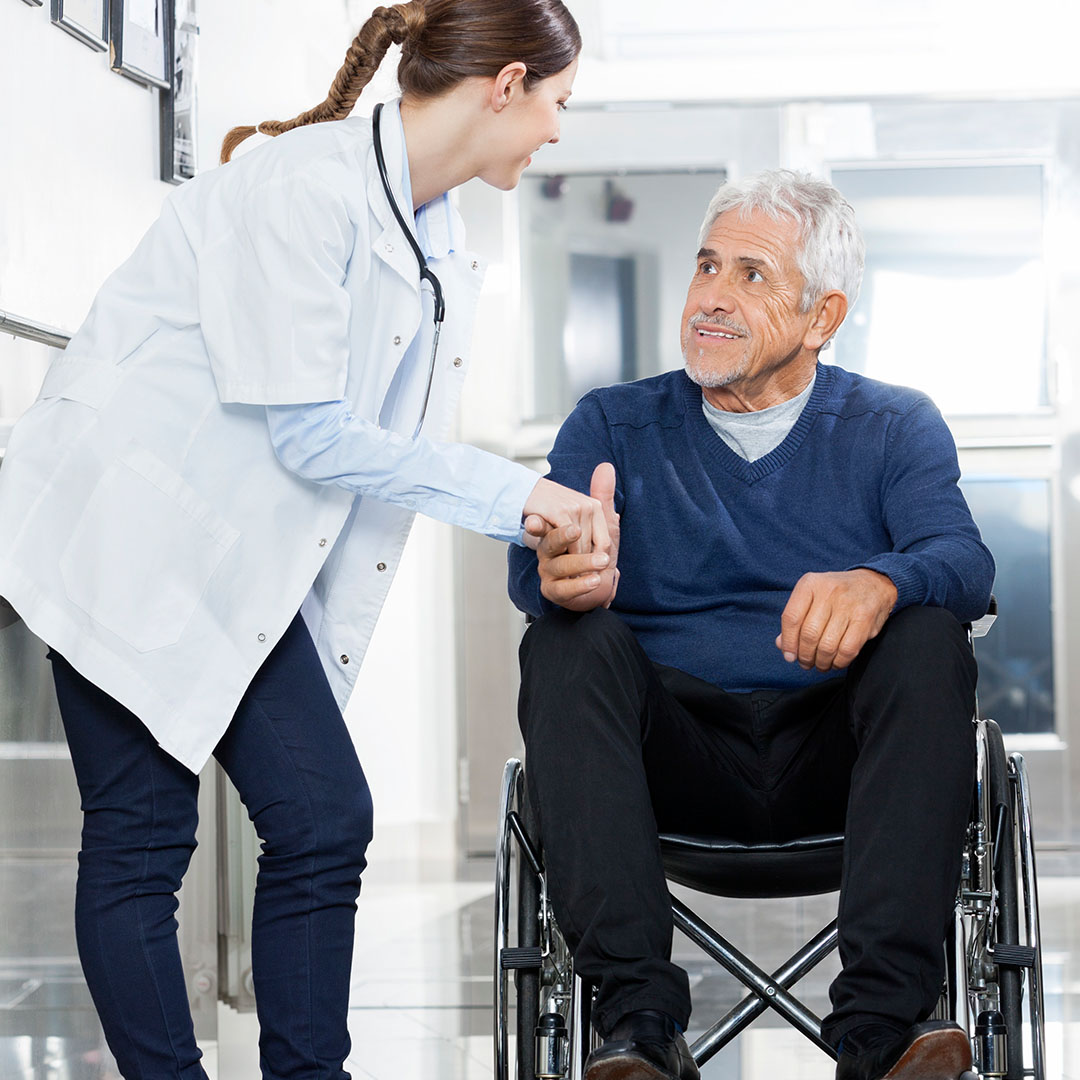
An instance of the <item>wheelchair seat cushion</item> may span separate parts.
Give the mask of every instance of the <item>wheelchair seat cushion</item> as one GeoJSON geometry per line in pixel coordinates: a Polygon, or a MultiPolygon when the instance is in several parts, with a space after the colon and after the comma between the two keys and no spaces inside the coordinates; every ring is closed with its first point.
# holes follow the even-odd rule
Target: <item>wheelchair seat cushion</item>
{"type": "Polygon", "coordinates": [[[817,836],[776,843],[746,843],[713,837],[661,833],[660,840],[665,873],[670,880],[702,892],[729,897],[763,898],[813,895],[838,890],[840,886],[843,849],[843,835],[817,836]]]}

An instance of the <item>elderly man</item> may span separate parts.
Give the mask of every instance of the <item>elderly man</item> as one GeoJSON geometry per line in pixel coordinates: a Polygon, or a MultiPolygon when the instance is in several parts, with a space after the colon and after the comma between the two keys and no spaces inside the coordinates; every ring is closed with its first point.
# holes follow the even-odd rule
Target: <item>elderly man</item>
{"type": "Polygon", "coordinates": [[[817,362],[859,292],[864,250],[851,208],[834,187],[799,174],[775,171],[720,189],[707,211],[682,321],[683,370],[588,393],[564,424],[549,459],[552,479],[591,493],[604,503],[619,543],[609,552],[582,552],[578,533],[527,522],[539,548],[510,551],[510,592],[518,608],[539,617],[523,638],[520,720],[526,742],[528,785],[546,848],[552,903],[581,973],[599,985],[594,1022],[606,1041],[588,1060],[587,1079],[698,1077],[682,1036],[691,1010],[686,973],[670,962],[672,922],[657,831],[709,833],[744,841],[780,840],[843,829],[847,836],[839,912],[841,973],[834,981],[823,1036],[839,1050],[840,1080],[952,1080],[971,1065],[967,1037],[956,1025],[928,1021],[943,982],[943,938],[959,878],[961,847],[973,781],[973,705],[976,670],[961,624],[985,613],[994,566],[959,490],[956,447],[928,397],[817,362]]]}

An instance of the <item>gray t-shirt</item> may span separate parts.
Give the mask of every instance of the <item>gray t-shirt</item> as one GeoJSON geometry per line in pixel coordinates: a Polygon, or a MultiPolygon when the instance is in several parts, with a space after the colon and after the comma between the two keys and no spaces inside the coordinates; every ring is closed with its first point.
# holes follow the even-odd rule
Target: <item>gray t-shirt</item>
{"type": "Polygon", "coordinates": [[[800,394],[777,405],[762,410],[747,412],[731,412],[715,408],[701,395],[704,413],[710,425],[733,451],[749,462],[755,461],[772,451],[783,441],[798,419],[812,392],[816,379],[816,375],[800,394]]]}

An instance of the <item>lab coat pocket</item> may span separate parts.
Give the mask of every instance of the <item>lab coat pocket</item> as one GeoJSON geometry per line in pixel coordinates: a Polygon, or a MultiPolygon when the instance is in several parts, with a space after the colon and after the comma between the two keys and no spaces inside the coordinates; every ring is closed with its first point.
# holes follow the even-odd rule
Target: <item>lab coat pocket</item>
{"type": "Polygon", "coordinates": [[[60,569],[68,598],[98,623],[142,653],[177,643],[193,614],[210,579],[239,535],[177,474],[146,449],[132,442],[101,476],[62,555],[60,569]]]}

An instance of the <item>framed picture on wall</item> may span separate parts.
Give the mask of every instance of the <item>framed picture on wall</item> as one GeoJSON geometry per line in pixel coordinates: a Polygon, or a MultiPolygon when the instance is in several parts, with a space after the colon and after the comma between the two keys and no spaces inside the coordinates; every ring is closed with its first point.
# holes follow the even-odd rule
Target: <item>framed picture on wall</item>
{"type": "Polygon", "coordinates": [[[173,29],[170,56],[172,79],[171,91],[161,94],[161,178],[167,182],[178,184],[193,177],[197,171],[197,49],[198,39],[197,0],[167,0],[170,19],[173,29]]]}
{"type": "Polygon", "coordinates": [[[167,0],[110,0],[110,30],[111,66],[113,70],[145,85],[169,89],[167,54],[169,50],[170,29],[167,25],[167,0]]]}
{"type": "Polygon", "coordinates": [[[51,0],[51,14],[52,22],[85,44],[96,50],[103,51],[108,48],[108,0],[51,0]]]}

